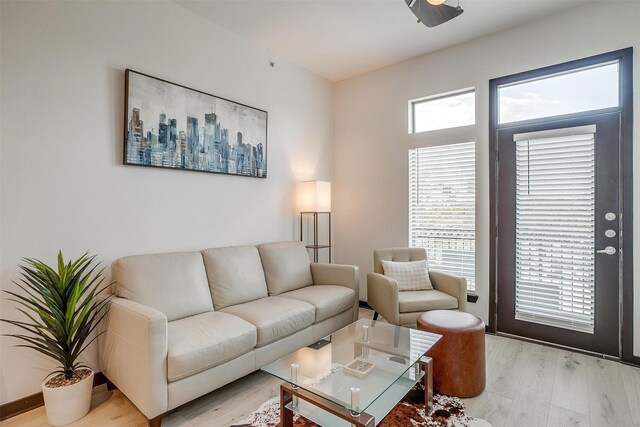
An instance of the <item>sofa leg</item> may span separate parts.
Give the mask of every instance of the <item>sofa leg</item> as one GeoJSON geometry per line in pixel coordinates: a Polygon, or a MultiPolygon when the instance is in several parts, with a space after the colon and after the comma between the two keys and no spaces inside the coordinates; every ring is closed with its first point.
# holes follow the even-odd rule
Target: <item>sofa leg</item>
{"type": "Polygon", "coordinates": [[[112,383],[107,377],[106,382],[107,390],[109,391],[113,391],[117,389],[117,388],[114,383],[112,383]]]}
{"type": "Polygon", "coordinates": [[[163,414],[160,415],[155,417],[151,419],[148,419],[148,427],[160,427],[162,423],[163,414]]]}
{"type": "Polygon", "coordinates": [[[377,320],[378,319],[379,313],[376,311],[374,311],[373,320],[377,320]]]}

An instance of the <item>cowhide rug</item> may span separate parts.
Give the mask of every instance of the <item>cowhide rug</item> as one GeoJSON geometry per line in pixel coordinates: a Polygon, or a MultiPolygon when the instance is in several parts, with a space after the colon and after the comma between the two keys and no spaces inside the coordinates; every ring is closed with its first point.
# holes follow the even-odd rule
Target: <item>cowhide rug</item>
{"type": "MultiPolygon", "coordinates": [[[[483,420],[471,417],[465,414],[465,404],[458,398],[435,394],[433,407],[431,413],[427,416],[424,409],[424,391],[419,384],[404,397],[378,425],[380,427],[492,427],[489,423],[483,420]]],[[[275,397],[265,402],[247,418],[229,427],[280,427],[279,416],[279,398],[275,397]]],[[[294,413],[294,427],[318,427],[316,424],[294,413]]]]}

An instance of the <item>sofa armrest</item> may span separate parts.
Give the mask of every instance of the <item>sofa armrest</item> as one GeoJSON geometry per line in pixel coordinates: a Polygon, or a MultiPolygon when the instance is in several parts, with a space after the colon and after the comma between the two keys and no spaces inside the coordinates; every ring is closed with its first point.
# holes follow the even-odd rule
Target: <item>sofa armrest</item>
{"type": "Polygon", "coordinates": [[[458,310],[462,311],[466,311],[467,295],[467,283],[466,278],[438,271],[429,271],[429,276],[434,288],[434,289],[455,297],[458,301],[458,310]]]}
{"type": "Polygon", "coordinates": [[[130,399],[147,418],[151,419],[166,412],[168,408],[167,369],[166,365],[168,349],[168,328],[166,314],[144,305],[126,299],[114,297],[110,302],[109,311],[105,321],[105,329],[100,341],[100,352],[101,368],[106,377],[117,386],[126,397],[130,399]]]}
{"type": "Polygon", "coordinates": [[[356,321],[358,317],[359,303],[359,267],[350,265],[311,263],[311,271],[314,285],[341,285],[351,288],[355,294],[353,312],[353,320],[356,321]]]}
{"type": "Polygon", "coordinates": [[[398,286],[396,280],[378,273],[367,273],[367,294],[368,304],[386,320],[390,323],[398,325],[400,321],[399,316],[398,286]]]}

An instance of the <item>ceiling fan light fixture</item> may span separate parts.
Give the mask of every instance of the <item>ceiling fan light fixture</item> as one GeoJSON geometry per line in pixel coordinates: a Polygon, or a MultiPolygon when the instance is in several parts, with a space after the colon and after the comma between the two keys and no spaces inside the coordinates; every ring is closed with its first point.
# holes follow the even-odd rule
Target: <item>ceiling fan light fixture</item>
{"type": "Polygon", "coordinates": [[[456,7],[446,4],[446,0],[405,0],[406,4],[419,21],[427,27],[431,28],[442,24],[450,20],[455,18],[463,13],[463,9],[459,6],[456,7]]]}

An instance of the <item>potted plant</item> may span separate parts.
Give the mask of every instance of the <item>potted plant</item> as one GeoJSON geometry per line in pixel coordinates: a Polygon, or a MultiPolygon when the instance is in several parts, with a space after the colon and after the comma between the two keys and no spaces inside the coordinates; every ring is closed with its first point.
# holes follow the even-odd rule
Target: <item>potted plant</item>
{"type": "Polygon", "coordinates": [[[55,360],[59,365],[58,369],[48,375],[42,386],[48,422],[54,426],[69,424],[85,416],[90,407],[94,373],[91,368],[79,361],[79,356],[100,334],[91,335],[106,314],[111,295],[103,295],[111,285],[102,286],[104,269],[96,271],[99,264],[94,262],[96,257],[86,253],[76,260],[65,263],[60,251],[57,258],[57,270],[36,259],[24,258],[25,265],[21,267],[22,278],[15,283],[23,292],[5,291],[18,306],[18,310],[26,317],[28,321],[0,319],[29,333],[6,334],[22,341],[17,347],[31,348],[55,360]]]}

